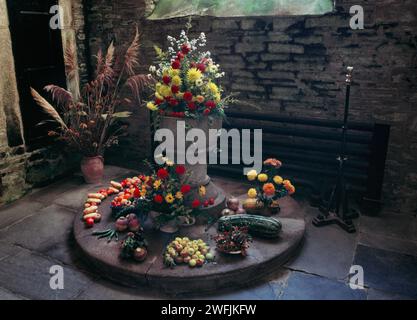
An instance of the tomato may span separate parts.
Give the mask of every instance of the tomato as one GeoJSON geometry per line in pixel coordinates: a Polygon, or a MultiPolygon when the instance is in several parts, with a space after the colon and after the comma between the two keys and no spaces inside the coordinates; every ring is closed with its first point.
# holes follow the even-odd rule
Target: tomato
{"type": "Polygon", "coordinates": [[[86,227],[88,228],[92,228],[94,225],[95,224],[95,220],[92,218],[90,218],[86,220],[85,223],[86,227]]]}

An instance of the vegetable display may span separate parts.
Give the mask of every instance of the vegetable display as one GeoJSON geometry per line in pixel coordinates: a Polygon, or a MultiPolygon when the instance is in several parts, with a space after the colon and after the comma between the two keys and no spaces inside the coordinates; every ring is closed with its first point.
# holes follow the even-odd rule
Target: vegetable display
{"type": "Polygon", "coordinates": [[[282,227],[281,222],[276,219],[268,217],[253,215],[235,215],[231,216],[225,216],[219,219],[218,224],[218,230],[222,232],[225,231],[231,231],[235,227],[247,227],[248,231],[251,235],[267,238],[275,238],[279,237],[282,227]]]}

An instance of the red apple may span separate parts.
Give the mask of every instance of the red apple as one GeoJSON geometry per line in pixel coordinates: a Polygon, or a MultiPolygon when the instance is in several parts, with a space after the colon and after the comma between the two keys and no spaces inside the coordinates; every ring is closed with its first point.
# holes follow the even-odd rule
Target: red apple
{"type": "Polygon", "coordinates": [[[137,262],[142,262],[146,260],[148,253],[146,249],[138,247],[134,252],[133,256],[134,260],[139,261],[137,262]]]}
{"type": "Polygon", "coordinates": [[[121,232],[127,231],[129,222],[128,221],[125,217],[120,217],[116,222],[115,227],[116,231],[121,232]]]}
{"type": "Polygon", "coordinates": [[[88,228],[92,228],[94,226],[95,222],[93,218],[90,218],[86,220],[85,223],[86,227],[88,228]]]}

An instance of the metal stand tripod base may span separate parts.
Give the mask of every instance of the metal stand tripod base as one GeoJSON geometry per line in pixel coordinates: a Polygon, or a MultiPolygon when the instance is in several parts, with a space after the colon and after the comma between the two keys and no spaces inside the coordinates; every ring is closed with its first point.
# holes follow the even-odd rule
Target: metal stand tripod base
{"type": "Polygon", "coordinates": [[[327,216],[323,215],[319,215],[315,218],[314,218],[312,222],[314,226],[319,227],[327,226],[332,224],[336,224],[338,225],[347,232],[350,233],[355,233],[356,229],[351,219],[344,220],[342,219],[335,213],[331,213],[327,216]]]}

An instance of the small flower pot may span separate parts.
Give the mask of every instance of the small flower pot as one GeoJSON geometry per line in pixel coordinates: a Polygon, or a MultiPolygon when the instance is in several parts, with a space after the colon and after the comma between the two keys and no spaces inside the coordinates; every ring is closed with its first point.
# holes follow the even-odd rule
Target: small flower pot
{"type": "Polygon", "coordinates": [[[101,182],[103,177],[104,171],[104,161],[103,157],[99,156],[95,157],[84,157],[81,162],[81,170],[85,179],[86,183],[91,184],[96,184],[101,182]]]}

